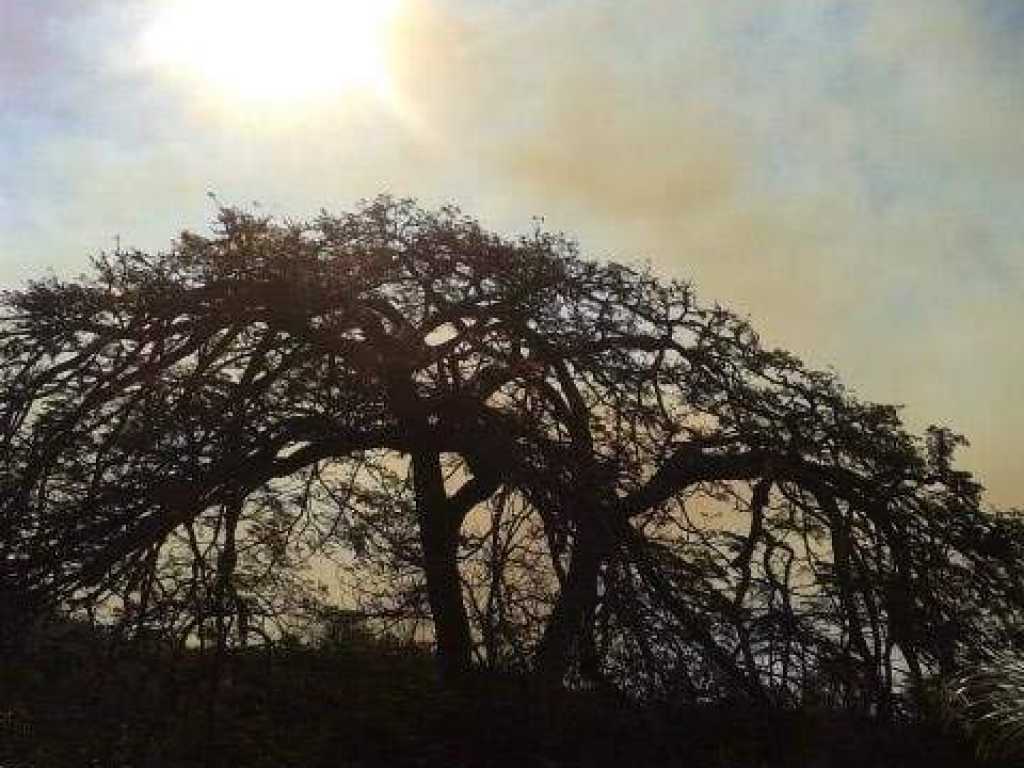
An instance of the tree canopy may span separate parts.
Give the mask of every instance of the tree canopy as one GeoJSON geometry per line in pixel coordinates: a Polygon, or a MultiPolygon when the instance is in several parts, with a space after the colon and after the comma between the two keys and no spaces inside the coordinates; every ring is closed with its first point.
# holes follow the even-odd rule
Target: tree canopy
{"type": "Polygon", "coordinates": [[[184,233],[166,253],[123,251],[96,257],[90,274],[74,280],[44,279],[4,295],[0,315],[0,561],[7,609],[108,605],[135,631],[157,628],[181,640],[213,636],[220,645],[266,639],[303,590],[301,564],[311,557],[339,558],[354,576],[348,587],[381,619],[430,622],[443,677],[455,681],[475,663],[523,668],[545,685],[602,685],[639,698],[735,695],[768,702],[820,697],[885,715],[930,674],[952,669],[981,643],[1014,642],[1021,615],[1021,518],[986,508],[980,484],[953,461],[961,436],[938,426],[917,437],[902,425],[897,407],[864,402],[847,392],[834,374],[810,369],[789,353],[764,347],[747,321],[720,306],[701,304],[688,284],[663,280],[650,270],[584,258],[568,238],[541,231],[514,239],[491,233],[453,207],[432,211],[383,196],[349,213],[290,223],[224,208],[211,235],[184,233]]]}

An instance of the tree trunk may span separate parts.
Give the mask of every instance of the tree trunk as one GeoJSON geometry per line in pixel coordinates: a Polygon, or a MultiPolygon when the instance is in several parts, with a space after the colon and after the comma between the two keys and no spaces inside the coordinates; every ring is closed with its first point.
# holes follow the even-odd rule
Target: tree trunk
{"type": "Polygon", "coordinates": [[[472,643],[468,618],[462,595],[462,586],[458,566],[458,520],[452,512],[445,489],[438,454],[423,450],[413,455],[413,473],[418,518],[429,602],[433,619],[437,662],[441,679],[446,684],[455,684],[464,679],[471,666],[472,643]]]}
{"type": "Polygon", "coordinates": [[[598,545],[598,538],[584,527],[578,534],[573,547],[568,574],[551,615],[536,655],[535,672],[537,683],[542,690],[551,691],[562,686],[574,656],[586,634],[590,630],[598,597],[598,586],[601,563],[601,550],[598,545]]]}

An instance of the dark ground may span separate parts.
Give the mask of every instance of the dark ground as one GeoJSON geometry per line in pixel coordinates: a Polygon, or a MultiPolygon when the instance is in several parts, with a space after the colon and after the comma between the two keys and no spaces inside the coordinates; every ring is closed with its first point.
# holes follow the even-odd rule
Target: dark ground
{"type": "Polygon", "coordinates": [[[217,664],[213,655],[190,652],[175,657],[165,651],[129,644],[112,644],[81,626],[70,625],[35,643],[29,653],[0,660],[0,768],[111,766],[149,768],[197,766],[288,767],[395,766],[453,768],[460,766],[642,766],[859,768],[926,765],[930,768],[996,766],[974,760],[971,746],[955,728],[938,720],[887,727],[824,711],[757,711],[742,705],[639,709],[589,693],[566,693],[542,709],[515,679],[482,674],[459,693],[444,692],[435,681],[431,659],[422,651],[359,638],[316,648],[301,645],[234,653],[220,663],[220,696],[213,695],[217,664]]]}

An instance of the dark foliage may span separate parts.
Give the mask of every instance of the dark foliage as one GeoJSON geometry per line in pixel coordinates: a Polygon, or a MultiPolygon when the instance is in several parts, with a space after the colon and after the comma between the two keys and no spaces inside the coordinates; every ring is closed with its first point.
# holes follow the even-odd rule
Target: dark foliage
{"type": "Polygon", "coordinates": [[[30,649],[3,670],[2,724],[0,762],[37,768],[234,766],[288,768],[399,766],[430,768],[483,768],[487,766],[662,766],[697,765],[718,768],[733,766],[863,768],[927,764],[932,768],[984,768],[972,755],[969,742],[939,721],[887,726],[829,711],[761,709],[740,702],[666,707],[633,706],[590,692],[563,692],[541,712],[523,678],[480,673],[457,692],[438,685],[428,653],[353,632],[342,642],[294,643],[271,649],[236,650],[228,657],[218,692],[210,689],[213,652],[172,653],[167,647],[118,642],[106,632],[78,622],[46,621],[36,626],[30,649]]]}

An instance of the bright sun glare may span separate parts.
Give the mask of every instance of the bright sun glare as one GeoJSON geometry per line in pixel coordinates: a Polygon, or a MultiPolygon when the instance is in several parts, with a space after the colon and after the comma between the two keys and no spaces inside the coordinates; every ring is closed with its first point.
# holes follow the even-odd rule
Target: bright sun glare
{"type": "Polygon", "coordinates": [[[401,0],[170,0],[154,20],[145,38],[145,48],[165,72],[194,80],[229,97],[271,102],[290,102],[326,98],[346,91],[361,90],[387,97],[389,78],[387,34],[401,0]]]}

